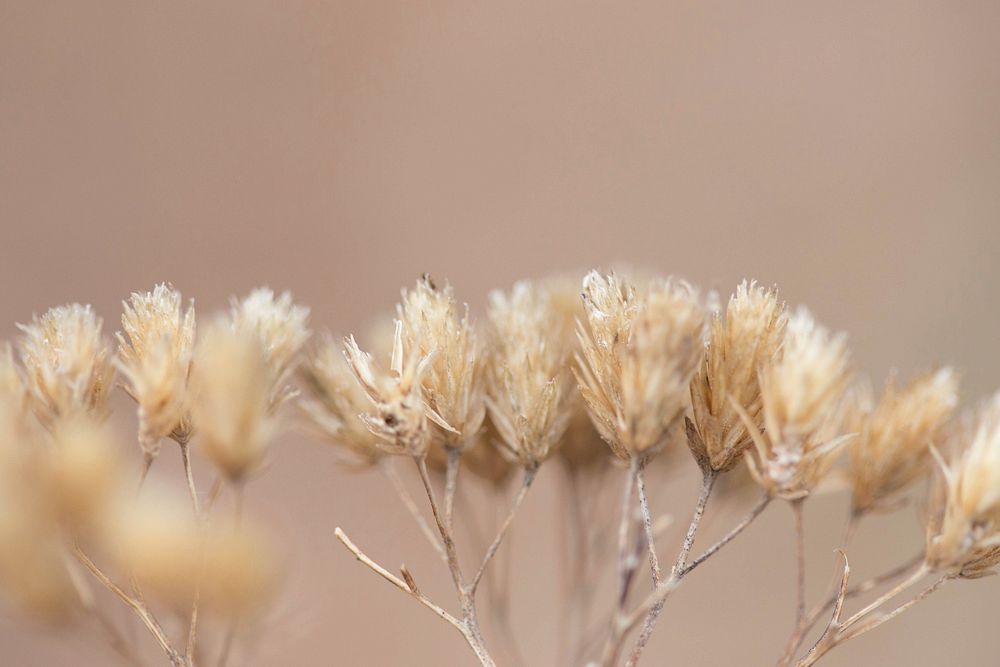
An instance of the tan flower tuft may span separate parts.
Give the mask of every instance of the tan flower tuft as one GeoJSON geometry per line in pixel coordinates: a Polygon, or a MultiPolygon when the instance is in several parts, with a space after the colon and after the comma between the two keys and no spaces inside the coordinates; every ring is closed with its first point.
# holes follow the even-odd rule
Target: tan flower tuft
{"type": "Polygon", "coordinates": [[[690,443],[697,459],[718,472],[732,468],[752,444],[752,438],[733,405],[734,401],[749,415],[758,429],[762,428],[763,408],[758,375],[764,366],[773,362],[781,344],[787,320],[784,304],[779,302],[775,292],[743,281],[729,301],[724,320],[717,314],[711,324],[708,348],[691,386],[693,420],[697,433],[690,443]]]}
{"type": "Polygon", "coordinates": [[[528,282],[518,282],[509,294],[498,291],[491,292],[489,315],[492,324],[495,344],[489,376],[488,408],[502,444],[527,468],[535,468],[551,454],[565,432],[569,416],[570,377],[565,365],[565,353],[558,328],[553,325],[553,316],[548,296],[540,287],[528,282]]]}
{"type": "Polygon", "coordinates": [[[183,445],[190,439],[188,382],[194,346],[195,316],[193,305],[184,310],[180,293],[167,284],[157,284],[151,292],[136,292],[123,304],[122,331],[117,333],[119,368],[126,379],[126,391],[138,402],[139,440],[147,459],[155,457],[159,450],[161,438],[171,437],[183,445]]]}
{"type": "Polygon", "coordinates": [[[231,481],[240,482],[261,465],[269,441],[276,430],[276,424],[270,408],[272,373],[265,363],[265,355],[258,337],[245,329],[234,330],[222,322],[215,322],[204,332],[196,349],[192,376],[193,420],[198,433],[198,445],[207,458],[231,481]]]}
{"type": "Polygon", "coordinates": [[[1000,391],[979,412],[974,428],[962,438],[969,444],[950,465],[939,460],[943,478],[932,498],[928,532],[927,563],[937,570],[962,570],[967,568],[972,572],[979,574],[996,563],[996,547],[1000,546],[1000,391]]]}
{"type": "Polygon", "coordinates": [[[703,313],[692,288],[681,282],[655,283],[643,298],[636,297],[635,289],[614,276],[592,272],[584,279],[583,294],[589,327],[581,324],[579,330],[582,352],[574,369],[592,420],[617,457],[628,460],[653,454],[663,447],[686,407],[689,383],[702,353],[703,313]]]}
{"type": "Polygon", "coordinates": [[[426,457],[430,437],[428,417],[442,428],[449,427],[433,410],[426,407],[422,395],[421,380],[432,360],[432,356],[422,356],[418,354],[419,346],[406,350],[403,343],[402,323],[397,322],[392,357],[388,374],[380,369],[369,354],[361,350],[353,336],[345,340],[345,356],[352,371],[364,390],[374,409],[362,415],[363,420],[373,434],[379,437],[383,450],[395,454],[408,454],[415,457],[426,457]]]}
{"type": "Polygon", "coordinates": [[[322,435],[348,452],[349,458],[345,463],[364,467],[376,464],[384,453],[379,447],[379,439],[367,426],[361,415],[371,409],[372,402],[359,383],[345,357],[341,346],[330,337],[326,337],[300,370],[303,379],[311,398],[302,400],[300,404],[312,423],[322,435]]]}
{"type": "Polygon", "coordinates": [[[42,424],[51,425],[56,418],[84,412],[104,417],[107,411],[107,399],[114,375],[107,344],[101,334],[102,320],[95,315],[89,305],[72,304],[53,308],[40,317],[34,317],[31,324],[17,326],[24,333],[18,345],[19,354],[25,370],[29,402],[42,424]]]}
{"type": "Polygon", "coordinates": [[[469,317],[467,305],[460,310],[450,285],[438,286],[425,274],[412,290],[403,290],[401,302],[397,309],[397,316],[402,325],[402,342],[407,356],[430,359],[422,376],[422,396],[429,410],[440,417],[448,427],[438,425],[432,429],[432,437],[436,443],[446,448],[464,448],[475,444],[485,416],[485,383],[482,354],[476,331],[469,317]]]}
{"type": "Polygon", "coordinates": [[[848,436],[837,437],[843,415],[843,397],[850,377],[846,341],[843,335],[831,336],[827,330],[816,324],[807,310],[799,309],[788,321],[780,360],[763,368],[761,375],[764,432],[760,432],[753,419],[740,405],[732,401],[754,439],[755,451],[747,460],[754,478],[772,495],[791,500],[805,497],[829,469],[848,436]]]}
{"type": "Polygon", "coordinates": [[[891,378],[877,406],[860,416],[859,435],[850,445],[850,472],[853,485],[852,502],[853,512],[861,513],[891,507],[891,503],[914,482],[925,475],[930,457],[930,445],[939,445],[945,429],[958,403],[958,379],[952,368],[945,368],[918,378],[901,390],[897,390],[891,378]]]}
{"type": "Polygon", "coordinates": [[[309,308],[293,303],[291,292],[285,292],[278,296],[269,288],[257,288],[240,301],[232,300],[230,315],[234,329],[246,329],[255,333],[261,342],[264,358],[272,378],[271,405],[276,406],[293,396],[295,392],[286,384],[293,370],[297,356],[311,335],[307,327],[309,308]]]}

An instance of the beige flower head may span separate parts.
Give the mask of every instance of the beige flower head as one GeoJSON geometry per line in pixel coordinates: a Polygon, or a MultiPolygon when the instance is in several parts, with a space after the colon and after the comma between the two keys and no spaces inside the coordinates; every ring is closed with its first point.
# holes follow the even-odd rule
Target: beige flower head
{"type": "Polygon", "coordinates": [[[433,359],[433,355],[419,356],[419,345],[406,350],[403,342],[402,323],[397,321],[389,373],[383,372],[369,354],[361,350],[352,335],[345,342],[345,356],[351,369],[370,401],[370,409],[360,417],[373,434],[378,437],[382,448],[389,453],[410,455],[419,458],[426,457],[430,435],[428,419],[433,420],[441,429],[449,426],[431,409],[426,406],[423,399],[421,381],[433,359]]]}
{"type": "Polygon", "coordinates": [[[743,407],[731,401],[754,440],[755,454],[747,458],[752,474],[765,490],[778,497],[793,500],[806,496],[828,470],[848,436],[838,437],[843,415],[843,397],[849,381],[848,356],[845,336],[834,336],[816,323],[807,310],[799,309],[788,321],[780,359],[762,368],[760,381],[763,409],[763,434],[743,407]]]}
{"type": "Polygon", "coordinates": [[[192,304],[183,310],[181,293],[166,284],[157,284],[151,292],[135,292],[123,304],[122,331],[116,334],[118,342],[118,366],[126,380],[125,389],[138,403],[140,443],[147,457],[152,458],[158,453],[162,437],[170,437],[185,445],[190,437],[188,382],[195,339],[195,312],[192,304]]]}
{"type": "Polygon", "coordinates": [[[366,467],[377,463],[384,453],[379,447],[379,438],[371,432],[361,415],[371,409],[372,402],[354,375],[340,345],[328,335],[299,370],[310,397],[301,401],[301,406],[312,423],[323,436],[346,451],[349,457],[345,462],[349,465],[366,467]]]}
{"type": "Polygon", "coordinates": [[[724,319],[716,314],[711,324],[708,346],[699,370],[691,384],[691,393],[695,431],[689,443],[700,465],[720,472],[732,468],[752,444],[752,438],[732,403],[738,404],[751,418],[758,429],[762,428],[763,408],[759,380],[760,370],[775,360],[783,338],[787,319],[784,304],[778,301],[776,292],[744,281],[729,300],[724,319]]]}
{"type": "Polygon", "coordinates": [[[683,414],[688,400],[688,386],[701,355],[704,313],[692,288],[682,282],[659,282],[652,285],[644,297],[638,299],[634,288],[616,277],[592,272],[583,281],[583,295],[589,326],[580,325],[579,334],[582,350],[574,370],[592,420],[602,436],[617,456],[625,460],[652,455],[665,445],[673,428],[683,414]]]}
{"type": "Polygon", "coordinates": [[[549,456],[559,442],[567,426],[569,415],[568,397],[571,393],[570,378],[560,332],[555,325],[548,295],[539,287],[529,282],[518,282],[509,294],[494,290],[490,295],[489,319],[492,324],[495,344],[489,376],[488,408],[502,444],[527,468],[535,468],[549,456]]]}
{"type": "Polygon", "coordinates": [[[438,286],[425,274],[412,289],[403,291],[401,302],[397,308],[397,317],[402,326],[402,342],[405,354],[409,357],[430,359],[422,376],[422,395],[428,409],[443,420],[447,427],[438,425],[432,429],[432,439],[446,448],[465,448],[475,443],[485,416],[485,382],[482,355],[476,331],[470,319],[467,306],[459,308],[450,285],[438,286]]]}
{"type": "Polygon", "coordinates": [[[907,488],[926,474],[930,456],[930,446],[940,444],[946,428],[958,402],[958,378],[951,368],[943,368],[935,372],[919,377],[901,390],[897,389],[894,381],[890,379],[878,404],[861,415],[857,426],[858,436],[850,445],[850,474],[853,485],[852,500],[853,512],[860,513],[874,511],[891,506],[907,488]]]}
{"type": "Polygon", "coordinates": [[[246,329],[233,329],[224,322],[218,321],[205,330],[196,348],[192,376],[192,417],[198,434],[197,443],[206,457],[232,482],[241,482],[262,464],[268,443],[276,430],[276,423],[270,408],[272,374],[265,362],[266,357],[259,338],[246,329]]]}
{"type": "Polygon", "coordinates": [[[928,529],[927,563],[937,570],[962,570],[969,568],[980,573],[997,562],[990,557],[1000,545],[1000,391],[979,412],[975,425],[963,438],[968,443],[964,450],[950,465],[939,460],[943,482],[933,496],[928,529]]]}
{"type": "Polygon", "coordinates": [[[80,413],[89,413],[104,417],[107,410],[107,400],[114,374],[108,347],[102,336],[102,320],[95,315],[91,306],[74,304],[52,308],[41,317],[34,317],[31,324],[18,326],[23,335],[17,347],[24,369],[29,401],[36,415],[43,424],[50,425],[58,418],[80,413]]]}
{"type": "Polygon", "coordinates": [[[241,300],[232,300],[230,315],[234,329],[246,329],[255,333],[261,342],[265,362],[271,373],[273,386],[271,398],[272,405],[276,406],[291,397],[295,393],[286,383],[293,370],[297,356],[310,336],[308,326],[309,308],[293,303],[292,294],[286,291],[277,296],[269,288],[257,288],[241,300]]]}

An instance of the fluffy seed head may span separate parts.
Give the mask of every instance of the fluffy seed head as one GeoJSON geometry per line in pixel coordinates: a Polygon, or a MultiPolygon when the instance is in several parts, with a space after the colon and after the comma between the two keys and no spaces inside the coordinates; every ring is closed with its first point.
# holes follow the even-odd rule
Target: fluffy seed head
{"type": "Polygon", "coordinates": [[[782,341],[787,320],[784,304],[779,302],[775,292],[744,281],[729,300],[725,319],[716,314],[711,324],[708,346],[699,370],[691,384],[691,395],[696,436],[689,440],[697,460],[713,470],[722,471],[733,467],[752,444],[752,438],[732,403],[741,406],[759,430],[762,426],[763,408],[759,380],[760,371],[775,360],[782,341]]]}
{"type": "Polygon", "coordinates": [[[402,325],[402,339],[405,355],[430,359],[422,376],[422,395],[428,409],[441,418],[448,427],[434,426],[432,436],[436,443],[447,448],[465,448],[475,443],[485,416],[485,382],[482,355],[476,331],[469,317],[467,306],[460,308],[456,302],[450,285],[438,286],[425,274],[412,290],[404,290],[396,314],[402,325]]]}
{"type": "Polygon", "coordinates": [[[535,468],[552,453],[565,431],[569,416],[567,397],[570,393],[570,380],[559,329],[555,326],[548,296],[538,286],[528,282],[518,282],[509,294],[498,291],[491,293],[489,315],[495,342],[489,376],[488,408],[501,442],[525,467],[535,468]]]}
{"type": "Polygon", "coordinates": [[[52,308],[41,317],[33,317],[31,324],[17,326],[24,333],[18,345],[18,350],[24,369],[29,401],[36,415],[43,424],[51,424],[59,417],[83,412],[104,416],[107,409],[107,399],[114,375],[108,348],[101,334],[102,320],[96,316],[90,306],[73,304],[52,308]]]}
{"type": "Polygon", "coordinates": [[[948,367],[913,380],[906,388],[898,390],[891,378],[877,406],[862,413],[856,428],[859,434],[850,447],[850,472],[853,486],[852,497],[853,510],[858,513],[873,511],[888,506],[913,483],[925,475],[930,458],[930,445],[940,445],[946,427],[958,403],[958,382],[956,373],[948,367]]]}
{"type": "Polygon", "coordinates": [[[184,444],[190,437],[188,382],[193,353],[195,332],[195,312],[192,304],[184,311],[180,293],[167,284],[159,284],[150,292],[136,292],[123,304],[122,331],[116,334],[118,342],[118,366],[126,380],[125,390],[137,401],[140,426],[140,442],[146,455],[151,458],[158,453],[161,439],[169,436],[184,444]]]}
{"type": "Polygon", "coordinates": [[[271,403],[276,406],[290,397],[295,393],[285,384],[293,370],[296,357],[310,336],[308,326],[309,308],[293,303],[291,292],[284,292],[277,296],[269,288],[257,288],[241,300],[232,300],[230,316],[234,329],[243,329],[253,332],[258,338],[262,347],[263,357],[272,377],[271,403]]]}
{"type": "Polygon", "coordinates": [[[259,338],[246,329],[234,329],[221,322],[214,322],[204,333],[196,348],[192,379],[192,416],[199,435],[197,442],[203,453],[230,481],[239,482],[261,465],[269,441],[277,428],[270,409],[270,403],[273,375],[265,360],[265,356],[259,338]]]}
{"type": "Polygon", "coordinates": [[[688,385],[702,352],[703,311],[692,288],[683,282],[657,282],[642,299],[638,298],[634,288],[615,276],[592,272],[584,279],[583,294],[589,326],[580,325],[579,334],[582,350],[575,368],[581,391],[595,426],[617,456],[626,460],[655,453],[665,444],[672,428],[683,414],[687,400],[688,385]]]}
{"type": "Polygon", "coordinates": [[[848,357],[845,338],[841,335],[834,336],[816,323],[807,311],[799,309],[788,321],[780,359],[762,368],[760,384],[762,398],[764,433],[760,432],[752,417],[737,402],[732,402],[754,440],[755,453],[747,459],[755,479],[771,494],[787,499],[804,498],[829,469],[847,437],[838,437],[843,415],[843,397],[849,380],[848,357]]]}

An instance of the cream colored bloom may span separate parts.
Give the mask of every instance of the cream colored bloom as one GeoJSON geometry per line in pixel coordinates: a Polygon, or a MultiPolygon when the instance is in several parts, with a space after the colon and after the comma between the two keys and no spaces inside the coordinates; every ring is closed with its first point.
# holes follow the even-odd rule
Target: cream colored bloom
{"type": "Polygon", "coordinates": [[[779,302],[775,292],[743,281],[729,301],[724,320],[717,314],[712,321],[709,344],[699,370],[691,384],[693,420],[698,435],[690,444],[699,462],[716,471],[728,470],[733,467],[752,444],[752,438],[733,405],[734,400],[749,415],[758,429],[762,428],[763,410],[759,379],[761,369],[775,360],[783,338],[787,319],[784,304],[779,302]]]}
{"type": "Polygon", "coordinates": [[[265,362],[269,369],[272,379],[271,404],[276,406],[293,395],[294,391],[287,385],[288,378],[293,371],[297,356],[311,335],[307,326],[309,314],[309,308],[294,303],[289,291],[277,296],[269,288],[258,288],[241,300],[232,300],[230,316],[234,328],[250,330],[257,335],[261,343],[265,362]]]}
{"type": "Polygon", "coordinates": [[[494,346],[489,376],[488,408],[502,444],[527,468],[535,468],[550,455],[565,432],[570,414],[568,398],[571,392],[570,377],[566,362],[566,354],[547,293],[530,282],[518,282],[509,294],[498,291],[490,293],[489,318],[493,328],[494,346]]]}
{"type": "Polygon", "coordinates": [[[802,498],[810,492],[829,468],[847,438],[839,433],[843,406],[842,399],[850,377],[846,341],[843,335],[834,336],[816,323],[807,310],[800,309],[789,319],[780,360],[765,366],[761,372],[764,432],[760,432],[749,414],[733,401],[755,443],[754,455],[747,458],[750,469],[758,483],[775,496],[791,500],[802,498]]]}
{"type": "Polygon", "coordinates": [[[301,373],[311,398],[301,400],[302,407],[315,427],[332,442],[345,449],[349,454],[348,464],[366,466],[375,464],[384,454],[379,447],[379,438],[371,432],[361,415],[371,409],[372,402],[359,383],[344,355],[342,346],[327,336],[301,368],[301,373]]]}
{"type": "Polygon", "coordinates": [[[859,435],[850,445],[850,470],[853,487],[852,508],[857,513],[877,510],[891,503],[914,482],[925,476],[930,458],[930,446],[940,444],[947,425],[958,403],[958,381],[955,372],[948,367],[918,378],[899,391],[893,381],[888,382],[878,405],[862,414],[857,428],[859,435]]]}
{"type": "Polygon", "coordinates": [[[683,414],[688,400],[688,385],[702,353],[703,313],[692,288],[680,282],[655,283],[643,298],[636,297],[635,289],[615,276],[592,272],[584,279],[583,294],[589,326],[580,325],[579,335],[583,351],[574,369],[593,423],[617,456],[626,460],[655,453],[664,446],[673,428],[683,414]]]}
{"type": "Polygon", "coordinates": [[[352,371],[369,399],[372,409],[360,416],[371,432],[379,438],[383,449],[394,454],[407,454],[419,458],[426,457],[429,444],[430,432],[427,419],[431,419],[440,427],[445,429],[449,426],[431,409],[426,406],[422,394],[422,378],[432,361],[432,356],[419,356],[417,344],[408,350],[403,343],[402,323],[397,321],[389,372],[385,372],[377,365],[369,354],[361,350],[352,335],[345,342],[345,356],[352,371]]]}
{"type": "Polygon", "coordinates": [[[233,329],[223,322],[214,322],[202,335],[196,349],[192,377],[192,415],[198,435],[197,443],[204,455],[232,482],[241,482],[262,464],[268,444],[277,428],[270,406],[273,374],[265,362],[265,355],[259,338],[247,329],[233,329]]]}
{"type": "Polygon", "coordinates": [[[978,575],[995,564],[996,547],[1000,546],[1000,391],[979,412],[974,427],[960,437],[967,444],[959,456],[949,465],[940,460],[943,479],[932,502],[928,532],[927,561],[933,568],[941,570],[962,570],[968,568],[978,575]]]}
{"type": "Polygon", "coordinates": [[[190,437],[188,382],[194,347],[195,313],[192,304],[184,311],[180,293],[167,284],[159,284],[150,292],[135,292],[123,303],[122,332],[117,332],[119,368],[126,380],[125,390],[138,402],[139,441],[147,457],[152,458],[158,453],[161,439],[168,436],[185,445],[190,437]]]}
{"type": "Polygon", "coordinates": [[[101,334],[102,320],[96,316],[90,306],[75,303],[50,309],[41,317],[34,317],[31,324],[18,326],[23,335],[18,345],[18,351],[24,368],[29,400],[35,413],[43,424],[50,425],[58,418],[83,412],[104,416],[107,410],[107,399],[114,375],[108,347],[101,334]]]}
{"type": "Polygon", "coordinates": [[[482,353],[476,331],[469,317],[467,306],[459,309],[450,285],[438,286],[425,274],[412,290],[404,290],[396,314],[402,325],[402,344],[406,355],[430,359],[422,376],[422,395],[429,411],[440,417],[446,426],[436,425],[430,434],[437,444],[446,448],[464,448],[475,444],[485,416],[485,382],[482,353]]]}

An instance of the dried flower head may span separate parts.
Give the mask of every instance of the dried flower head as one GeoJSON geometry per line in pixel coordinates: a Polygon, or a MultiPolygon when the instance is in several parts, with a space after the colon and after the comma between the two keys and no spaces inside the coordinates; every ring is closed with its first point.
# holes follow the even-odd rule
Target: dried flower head
{"type": "Polygon", "coordinates": [[[106,404],[114,373],[107,345],[101,334],[102,320],[96,316],[90,306],[75,303],[50,309],[41,317],[33,317],[31,324],[17,326],[24,333],[17,347],[25,371],[25,380],[31,405],[40,422],[49,425],[57,418],[83,412],[102,416],[106,415],[106,404]]]}
{"type": "Polygon", "coordinates": [[[703,311],[691,286],[678,282],[655,283],[643,298],[637,298],[633,287],[620,281],[616,276],[592,272],[584,279],[583,294],[589,327],[580,325],[579,335],[583,351],[574,370],[593,423],[617,456],[627,460],[656,453],[666,442],[686,407],[689,383],[702,353],[703,311]]]}
{"type": "Polygon", "coordinates": [[[942,477],[937,493],[933,494],[928,529],[927,563],[937,570],[963,570],[969,567],[971,572],[981,573],[997,562],[992,558],[1000,544],[1000,393],[997,393],[979,412],[975,426],[961,438],[969,443],[959,456],[949,465],[939,459],[942,477]]]}
{"type": "Polygon", "coordinates": [[[422,394],[421,380],[434,356],[420,356],[418,345],[407,350],[403,345],[402,323],[397,322],[389,373],[382,371],[369,354],[361,350],[353,336],[345,340],[345,356],[353,373],[365,392],[374,410],[361,415],[363,420],[373,434],[379,437],[383,450],[396,454],[408,454],[417,458],[426,456],[430,437],[428,418],[444,429],[450,428],[434,411],[425,405],[422,394]]]}
{"type": "Polygon", "coordinates": [[[196,348],[192,379],[192,417],[199,435],[198,444],[202,452],[230,481],[240,482],[261,465],[269,441],[277,428],[270,407],[273,374],[265,362],[265,356],[259,338],[246,329],[232,329],[222,322],[215,322],[204,333],[196,348]]]}
{"type": "Polygon", "coordinates": [[[784,304],[779,302],[775,292],[743,281],[729,301],[724,320],[717,314],[712,321],[708,346],[700,368],[691,385],[693,420],[696,432],[689,442],[698,461],[712,470],[723,471],[732,468],[752,444],[752,438],[732,403],[737,403],[751,418],[758,429],[762,427],[763,408],[759,380],[760,369],[774,361],[781,344],[787,319],[784,304]]]}
{"type": "Polygon", "coordinates": [[[412,290],[404,290],[396,314],[402,325],[402,341],[406,355],[430,359],[422,376],[422,396],[428,408],[445,423],[432,429],[432,438],[445,448],[465,448],[475,443],[485,416],[485,386],[481,351],[476,331],[469,317],[467,305],[460,313],[450,285],[438,286],[425,274],[412,290]]]}
{"type": "Polygon", "coordinates": [[[847,342],[843,335],[831,336],[826,329],[818,325],[806,310],[800,308],[788,321],[780,360],[766,366],[760,371],[764,429],[762,434],[751,417],[736,401],[732,402],[754,440],[755,452],[747,458],[753,476],[764,489],[775,496],[791,500],[806,496],[829,468],[848,436],[837,437],[842,416],[843,396],[849,380],[847,342]]]}
{"type": "Polygon", "coordinates": [[[372,403],[354,375],[343,353],[342,347],[330,337],[326,337],[300,370],[303,379],[311,398],[303,400],[300,404],[312,423],[324,437],[345,450],[350,458],[344,462],[353,465],[368,466],[376,464],[384,453],[379,447],[379,438],[371,432],[361,415],[370,410],[372,403]]]}
{"type": "Polygon", "coordinates": [[[184,311],[180,293],[167,284],[157,284],[151,292],[135,292],[123,303],[122,332],[117,332],[119,368],[126,380],[125,389],[138,403],[139,441],[148,460],[155,457],[159,450],[161,439],[168,436],[185,445],[190,437],[188,382],[193,353],[195,332],[195,312],[192,304],[184,311]]]}
{"type": "Polygon", "coordinates": [[[491,292],[489,314],[494,336],[494,353],[491,359],[487,403],[501,443],[527,468],[536,468],[555,448],[565,431],[570,413],[567,398],[570,394],[570,380],[559,330],[554,325],[548,296],[536,285],[525,281],[517,283],[509,294],[498,291],[491,292]]]}
{"type": "Polygon", "coordinates": [[[286,383],[293,370],[296,357],[311,335],[307,326],[309,314],[309,308],[293,303],[291,292],[285,292],[278,296],[269,288],[257,288],[241,300],[232,300],[230,315],[234,329],[246,329],[255,333],[261,342],[265,362],[269,369],[272,379],[271,403],[275,406],[291,397],[295,393],[286,383]]]}
{"type": "Polygon", "coordinates": [[[853,485],[852,502],[853,511],[859,513],[877,510],[891,505],[911,484],[925,475],[930,458],[930,445],[938,445],[958,402],[958,379],[952,368],[944,368],[918,378],[899,391],[892,377],[887,384],[878,405],[862,414],[857,429],[859,435],[850,445],[850,473],[853,485]]]}

